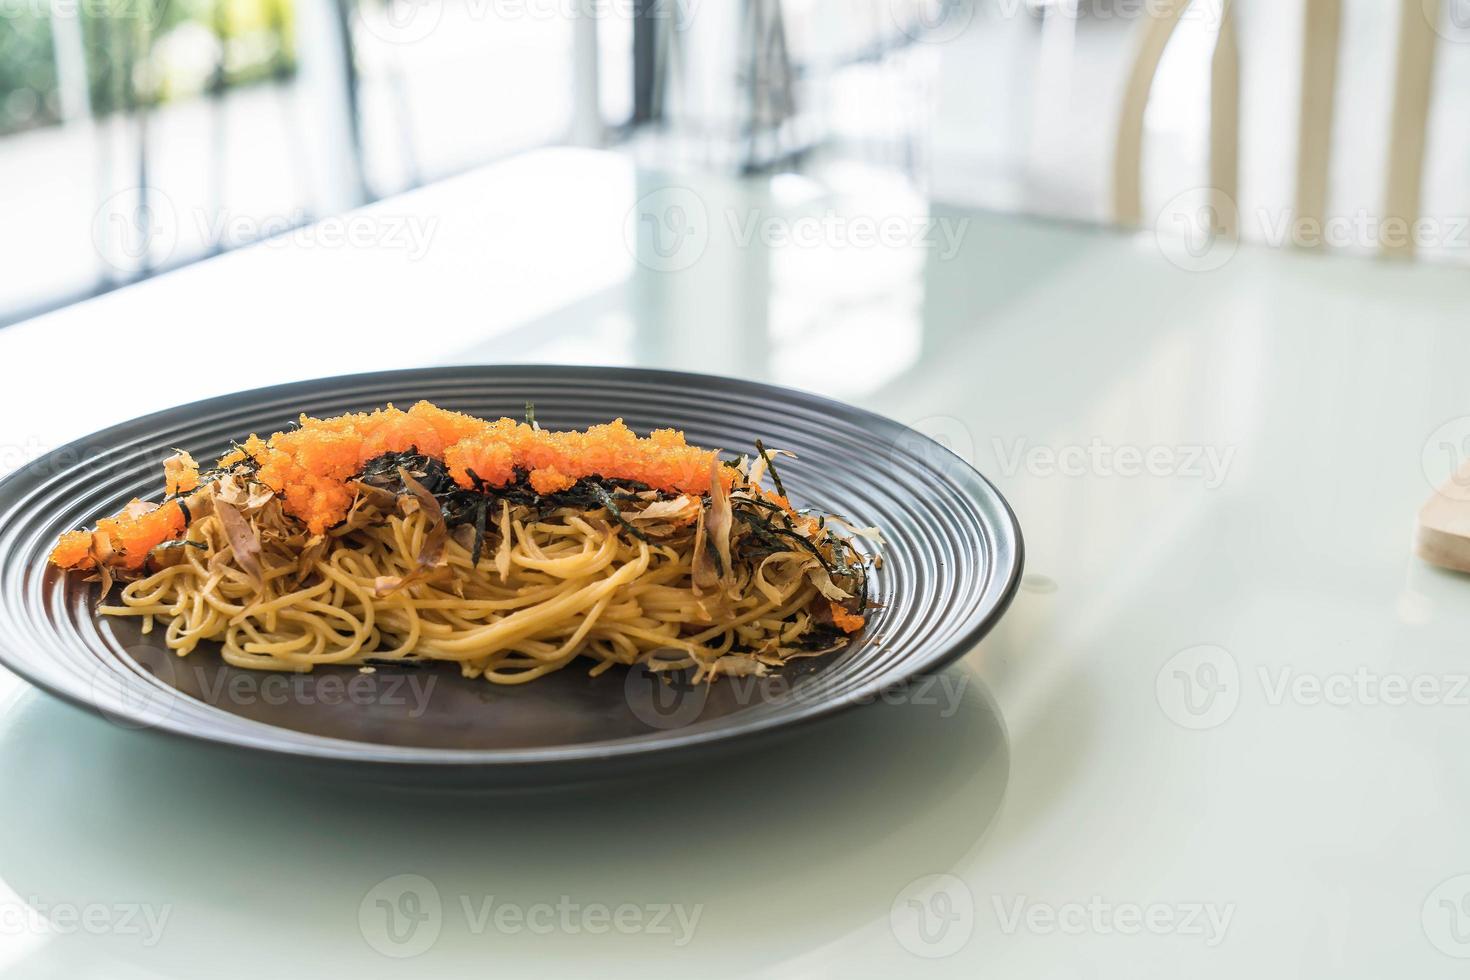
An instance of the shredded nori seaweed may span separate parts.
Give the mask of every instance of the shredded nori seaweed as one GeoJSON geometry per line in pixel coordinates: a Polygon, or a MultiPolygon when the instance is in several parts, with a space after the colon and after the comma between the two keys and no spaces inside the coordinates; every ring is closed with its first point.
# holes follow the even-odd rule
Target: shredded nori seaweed
{"type": "Polygon", "coordinates": [[[774,463],[773,459],[766,449],[761,439],[757,438],[754,444],[765,463],[774,483],[777,493],[784,497],[786,496],[785,490],[774,463]]]}

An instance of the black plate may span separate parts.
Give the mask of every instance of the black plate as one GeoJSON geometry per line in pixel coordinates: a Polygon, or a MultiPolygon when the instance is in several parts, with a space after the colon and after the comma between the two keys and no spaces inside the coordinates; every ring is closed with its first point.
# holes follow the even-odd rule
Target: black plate
{"type": "Polygon", "coordinates": [[[507,785],[602,776],[674,750],[737,748],[759,736],[887,696],[963,655],[994,625],[1020,581],[1023,542],[1013,514],[994,487],[945,448],[891,420],[810,394],[725,378],[671,372],[551,366],[467,366],[349,376],[240,393],[170,410],[117,426],[40,458],[0,484],[0,660],[37,686],[126,725],[298,757],[487,774],[484,782],[507,785]],[[520,416],[529,401],[548,428],[582,427],[620,416],[637,431],[669,426],[684,429],[692,443],[744,452],[756,438],[799,455],[781,468],[792,501],[882,528],[888,542],[869,589],[876,605],[860,638],[843,651],[794,665],[766,680],[730,679],[712,687],[659,684],[637,668],[590,678],[577,664],[528,685],[504,687],[463,679],[451,666],[360,673],[345,667],[301,675],[245,671],[226,666],[207,648],[178,659],[131,621],[93,615],[97,592],[49,569],[45,558],[59,533],[118,511],[131,497],[156,495],[161,482],[160,460],[177,446],[204,460],[223,454],[231,439],[280,430],[302,413],[320,417],[421,400],[485,417],[520,416]]]}

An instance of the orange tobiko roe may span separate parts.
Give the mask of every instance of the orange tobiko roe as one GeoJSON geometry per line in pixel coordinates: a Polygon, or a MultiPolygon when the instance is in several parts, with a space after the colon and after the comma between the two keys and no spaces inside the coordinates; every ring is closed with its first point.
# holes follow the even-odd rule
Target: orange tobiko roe
{"type": "MultiPolygon", "coordinates": [[[[262,440],[253,436],[244,446],[219,461],[228,467],[252,456],[259,464],[257,479],[284,497],[286,511],[305,522],[313,533],[321,533],[344,519],[356,495],[348,482],[371,458],[412,449],[443,461],[456,484],[470,490],[479,482],[495,488],[515,481],[517,470],[527,470],[532,488],[543,494],[567,489],[579,478],[592,476],[640,482],[661,491],[700,494],[708,492],[716,452],[688,445],[682,432],[665,428],[640,439],[620,419],[582,431],[552,432],[506,418],[490,421],[442,409],[422,400],[406,412],[391,406],[378,411],[321,419],[301,418],[299,428],[262,440]]],[[[734,473],[721,469],[721,482],[728,489],[734,473]]]]}
{"type": "Polygon", "coordinates": [[[549,494],[568,489],[575,483],[574,479],[562,473],[553,467],[535,469],[531,474],[529,480],[534,490],[539,494],[549,494]]]}
{"type": "Polygon", "coordinates": [[[148,513],[132,517],[121,517],[99,521],[97,531],[107,535],[114,552],[123,557],[110,563],[123,569],[134,570],[142,567],[150,551],[159,544],[177,537],[186,530],[187,522],[183,510],[177,502],[171,502],[148,513]]]}
{"type": "MultiPolygon", "coordinates": [[[[518,469],[527,471],[532,488],[545,495],[569,488],[578,478],[594,476],[640,482],[660,491],[699,494],[709,492],[713,471],[727,490],[735,480],[732,470],[716,465],[717,452],[688,445],[682,432],[670,429],[655,430],[646,438],[637,437],[620,419],[582,431],[552,432],[506,418],[488,421],[421,402],[405,412],[394,407],[324,419],[301,416],[297,429],[272,435],[268,441],[254,435],[218,461],[226,469],[252,458],[258,465],[256,478],[283,498],[285,510],[319,534],[344,520],[357,495],[350,481],[368,461],[385,454],[413,450],[443,461],[457,485],[472,490],[477,483],[501,487],[515,480],[518,469]]],[[[170,503],[148,514],[104,520],[97,526],[123,560],[108,563],[138,569],[152,548],[181,534],[187,524],[178,503],[170,503]]],[[[94,563],[91,534],[80,530],[63,535],[50,559],[61,567],[91,568],[94,563]]],[[[199,480],[192,460],[183,455],[166,466],[169,492],[186,492],[199,480]]]]}
{"type": "Polygon", "coordinates": [[[166,484],[166,493],[170,496],[191,492],[199,486],[199,472],[197,464],[187,452],[180,452],[164,461],[166,484]]]}
{"type": "MultiPolygon", "coordinates": [[[[111,566],[127,570],[136,570],[143,567],[150,551],[157,546],[182,534],[187,525],[183,510],[177,502],[170,502],[150,512],[131,516],[122,515],[98,521],[97,533],[105,536],[113,556],[106,561],[111,566]]],[[[72,531],[63,535],[49,559],[62,568],[90,569],[96,565],[92,551],[93,535],[85,531],[72,531]]]]}
{"type": "Polygon", "coordinates": [[[95,563],[91,556],[92,534],[87,531],[71,531],[63,534],[50,556],[51,562],[64,568],[91,568],[95,563]]]}
{"type": "Polygon", "coordinates": [[[831,612],[834,624],[845,632],[850,634],[863,628],[865,624],[865,617],[848,611],[843,606],[831,601],[831,612]]]}

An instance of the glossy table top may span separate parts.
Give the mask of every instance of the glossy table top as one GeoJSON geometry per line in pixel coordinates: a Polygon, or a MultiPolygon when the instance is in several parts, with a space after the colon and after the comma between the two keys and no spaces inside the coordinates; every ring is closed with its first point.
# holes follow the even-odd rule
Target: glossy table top
{"type": "Polygon", "coordinates": [[[376,206],[325,227],[235,253],[0,332],[0,469],[111,422],[227,390],[337,373],[439,363],[526,361],[638,364],[746,376],[820,391],[884,413],[944,441],[993,479],[1014,505],[1026,534],[1028,578],[1004,624],[960,664],[908,697],[858,710],[751,757],[650,782],[525,796],[446,795],[363,785],[132,732],[59,704],[0,673],[0,764],[9,826],[0,840],[0,971],[21,978],[257,976],[946,976],[1461,976],[1470,950],[1470,775],[1458,761],[1470,718],[1470,579],[1426,568],[1409,553],[1414,509],[1469,450],[1470,279],[1460,271],[1178,242],[994,216],[928,202],[892,179],[855,171],[757,181],[646,174],[618,155],[561,150],[530,154],[376,206]]]}

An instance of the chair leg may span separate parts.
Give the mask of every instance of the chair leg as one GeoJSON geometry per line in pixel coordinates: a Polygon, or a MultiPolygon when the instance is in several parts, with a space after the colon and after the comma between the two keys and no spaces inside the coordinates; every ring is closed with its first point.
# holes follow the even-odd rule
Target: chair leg
{"type": "Polygon", "coordinates": [[[1113,205],[1114,220],[1120,225],[1131,227],[1141,224],[1142,147],[1145,111],[1153,81],[1167,44],[1191,0],[1166,0],[1145,17],[1137,52],[1123,95],[1114,160],[1113,205]]]}
{"type": "Polygon", "coordinates": [[[1411,258],[1416,250],[1411,230],[1419,216],[1426,137],[1433,75],[1436,33],[1439,0],[1400,0],[1401,8],[1399,44],[1383,215],[1380,231],[1381,254],[1391,257],[1411,258]]]}
{"type": "Polygon", "coordinates": [[[1229,206],[1221,209],[1219,233],[1233,238],[1239,235],[1238,192],[1238,161],[1240,86],[1238,42],[1231,0],[1224,0],[1211,69],[1209,154],[1211,187],[1222,195],[1229,206]]]}
{"type": "MultiPolygon", "coordinates": [[[[1326,213],[1330,164],[1331,140],[1335,114],[1334,105],[1337,78],[1341,17],[1341,0],[1307,0],[1304,23],[1302,90],[1300,100],[1298,136],[1298,159],[1295,193],[1295,216],[1298,221],[1310,223],[1319,229],[1326,213]]],[[[1313,248],[1321,245],[1321,235],[1313,235],[1306,238],[1313,248]]]]}

